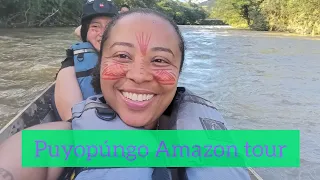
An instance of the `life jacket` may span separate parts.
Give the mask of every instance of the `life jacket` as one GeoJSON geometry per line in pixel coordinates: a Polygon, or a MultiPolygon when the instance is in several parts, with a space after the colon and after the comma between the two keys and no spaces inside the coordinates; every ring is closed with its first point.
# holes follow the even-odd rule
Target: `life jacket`
{"type": "MultiPolygon", "coordinates": [[[[243,168],[235,168],[231,167],[229,168],[76,168],[73,174],[74,180],[102,179],[107,180],[114,180],[118,179],[129,180],[214,180],[251,180],[247,170],[243,168]]],[[[171,117],[166,120],[161,120],[158,129],[173,130],[228,130],[226,123],[212,103],[200,97],[193,94],[185,88],[179,87],[177,91],[174,99],[164,114],[171,117]]],[[[72,109],[73,118],[72,121],[72,129],[77,130],[134,130],[138,129],[143,130],[143,128],[137,128],[126,125],[119,117],[106,103],[102,95],[96,95],[89,98],[82,102],[75,105],[72,109]]]]}
{"type": "Polygon", "coordinates": [[[80,87],[82,93],[83,99],[86,99],[91,96],[95,95],[94,89],[93,88],[91,84],[92,76],[91,77],[92,72],[98,61],[98,54],[97,52],[91,44],[92,43],[86,42],[80,42],[82,43],[78,43],[71,46],[71,49],[73,52],[74,65],[76,73],[77,80],[80,87]]]}

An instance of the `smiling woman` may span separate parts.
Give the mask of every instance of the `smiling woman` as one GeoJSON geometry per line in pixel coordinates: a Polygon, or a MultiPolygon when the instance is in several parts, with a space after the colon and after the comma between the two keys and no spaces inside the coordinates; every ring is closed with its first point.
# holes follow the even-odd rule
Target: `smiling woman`
{"type": "MultiPolygon", "coordinates": [[[[103,35],[98,62],[94,70],[92,84],[97,95],[92,96],[72,107],[71,127],[68,122],[38,125],[32,129],[62,129],[83,130],[202,130],[226,130],[226,124],[222,117],[210,102],[192,93],[185,88],[177,87],[178,81],[183,64],[185,51],[183,38],[177,25],[163,14],[147,9],[138,9],[121,14],[112,20],[103,35]]],[[[179,180],[187,179],[192,180],[209,180],[213,177],[220,179],[247,180],[251,178],[245,168],[186,168],[182,167],[178,169],[179,173],[172,171],[168,168],[154,168],[150,167],[142,168],[92,168],[78,167],[65,170],[61,177],[73,177],[77,180],[92,179],[101,179],[152,180],[156,179],[179,180]]],[[[34,179],[54,179],[61,174],[61,169],[46,168],[42,169],[21,169],[21,138],[18,133],[9,139],[0,151],[0,166],[13,172],[16,179],[25,179],[30,176],[34,179]]],[[[150,136],[144,136],[138,139],[146,139],[150,136]]],[[[89,141],[96,136],[90,137],[89,141]]],[[[122,134],[118,134],[120,139],[122,134]]]]}
{"type": "Polygon", "coordinates": [[[95,70],[93,74],[93,83],[96,93],[102,93],[108,103],[119,115],[124,122],[129,125],[153,128],[156,121],[167,108],[170,104],[176,92],[179,75],[184,59],[184,41],[178,28],[170,19],[145,10],[138,13],[134,11],[124,13],[119,16],[110,24],[105,33],[102,42],[99,65],[95,70]],[[131,33],[127,32],[129,28],[131,33]]]}

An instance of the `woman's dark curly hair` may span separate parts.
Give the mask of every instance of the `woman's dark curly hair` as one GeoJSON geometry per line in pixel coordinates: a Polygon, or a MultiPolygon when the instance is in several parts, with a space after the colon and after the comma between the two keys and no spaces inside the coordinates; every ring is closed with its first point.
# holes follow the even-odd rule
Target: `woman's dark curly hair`
{"type": "Polygon", "coordinates": [[[182,55],[181,57],[181,61],[180,72],[182,71],[185,55],[185,45],[183,37],[176,23],[171,19],[165,15],[159,12],[150,9],[140,8],[141,9],[136,9],[122,13],[121,13],[117,16],[115,16],[109,24],[104,33],[102,39],[100,47],[99,58],[96,67],[94,68],[92,76],[93,78],[91,83],[94,89],[97,94],[101,94],[102,93],[101,89],[100,80],[100,72],[102,56],[104,45],[108,38],[112,29],[117,23],[120,20],[124,17],[127,16],[134,14],[154,15],[155,16],[159,17],[168,22],[172,25],[176,32],[180,41],[179,43],[179,47],[182,55]]]}

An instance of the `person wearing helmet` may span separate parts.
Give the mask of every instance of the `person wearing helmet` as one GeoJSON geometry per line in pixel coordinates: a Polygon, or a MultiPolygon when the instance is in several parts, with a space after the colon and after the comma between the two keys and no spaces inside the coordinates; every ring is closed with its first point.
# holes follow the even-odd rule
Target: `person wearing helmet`
{"type": "Polygon", "coordinates": [[[95,94],[91,82],[91,72],[95,66],[98,60],[98,53],[100,50],[100,45],[103,32],[113,17],[119,13],[115,5],[109,0],[88,0],[83,7],[83,14],[81,20],[81,28],[80,33],[83,42],[80,42],[72,45],[70,49],[67,50],[67,58],[61,63],[62,65],[57,75],[54,97],[53,99],[56,106],[56,116],[62,120],[69,120],[72,116],[71,111],[71,107],[75,104],[95,94]]]}
{"type": "MultiPolygon", "coordinates": [[[[126,12],[130,10],[130,7],[128,5],[124,4],[120,7],[120,9],[119,13],[121,13],[126,12]]],[[[82,39],[81,34],[81,28],[82,26],[81,25],[79,26],[75,29],[74,33],[78,38],[82,39]]]]}

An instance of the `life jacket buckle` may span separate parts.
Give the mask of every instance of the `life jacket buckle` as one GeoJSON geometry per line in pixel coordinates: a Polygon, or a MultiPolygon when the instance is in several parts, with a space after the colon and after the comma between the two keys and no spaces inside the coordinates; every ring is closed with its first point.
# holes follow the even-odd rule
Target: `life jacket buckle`
{"type": "Polygon", "coordinates": [[[84,53],[80,53],[79,55],[78,53],[77,59],[80,63],[81,62],[84,60],[84,53]]]}
{"type": "Polygon", "coordinates": [[[103,120],[106,121],[110,121],[116,118],[116,114],[115,111],[114,111],[110,108],[105,108],[97,107],[95,112],[97,116],[98,117],[103,120]]]}

